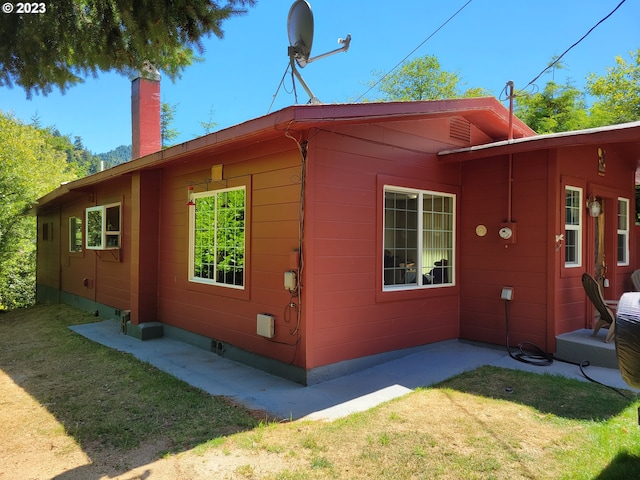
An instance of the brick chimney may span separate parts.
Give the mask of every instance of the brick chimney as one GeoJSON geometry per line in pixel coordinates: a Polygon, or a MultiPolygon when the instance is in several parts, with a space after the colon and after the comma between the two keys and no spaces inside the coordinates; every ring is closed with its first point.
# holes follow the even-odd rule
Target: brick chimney
{"type": "Polygon", "coordinates": [[[160,89],[160,74],[151,66],[138,73],[137,77],[132,80],[132,93],[131,97],[132,105],[132,160],[161,150],[161,127],[160,114],[161,110],[160,89]]]}

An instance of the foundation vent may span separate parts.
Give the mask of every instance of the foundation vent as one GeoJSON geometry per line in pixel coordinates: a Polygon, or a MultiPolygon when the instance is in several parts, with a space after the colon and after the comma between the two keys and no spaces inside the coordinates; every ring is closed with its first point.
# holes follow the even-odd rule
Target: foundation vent
{"type": "Polygon", "coordinates": [[[471,144],[471,130],[470,123],[466,120],[459,118],[451,118],[450,121],[450,138],[458,140],[463,142],[466,144],[471,144]]]}

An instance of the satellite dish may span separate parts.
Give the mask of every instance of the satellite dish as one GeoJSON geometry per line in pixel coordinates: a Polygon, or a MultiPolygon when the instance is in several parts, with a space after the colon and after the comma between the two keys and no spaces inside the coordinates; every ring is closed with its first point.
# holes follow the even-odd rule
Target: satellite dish
{"type": "Polygon", "coordinates": [[[314,27],[313,15],[309,3],[305,0],[297,0],[291,7],[289,12],[287,24],[291,53],[300,67],[303,68],[307,65],[310,55],[313,41],[314,27]]]}
{"type": "Polygon", "coordinates": [[[314,24],[313,15],[309,3],[305,0],[296,0],[290,8],[287,24],[289,43],[288,54],[290,58],[290,66],[294,75],[300,82],[310,98],[310,103],[320,103],[320,101],[315,97],[295,66],[296,63],[302,68],[313,61],[341,52],[345,52],[349,49],[351,38],[350,34],[345,38],[339,38],[338,43],[343,46],[339,48],[312,58],[310,57],[314,31],[314,24]]]}

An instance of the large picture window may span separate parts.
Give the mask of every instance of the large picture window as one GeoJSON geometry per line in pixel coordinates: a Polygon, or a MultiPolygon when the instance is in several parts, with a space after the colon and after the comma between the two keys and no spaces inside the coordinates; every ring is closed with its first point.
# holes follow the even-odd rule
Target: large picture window
{"type": "Polygon", "coordinates": [[[192,195],[192,204],[190,208],[190,246],[189,250],[190,262],[189,281],[241,288],[245,286],[245,228],[246,194],[245,187],[228,189],[197,193],[192,195]]]}
{"type": "Polygon", "coordinates": [[[454,285],[455,237],[455,195],[429,191],[417,190],[386,186],[384,193],[384,251],[383,274],[384,290],[391,290],[415,288],[430,288],[435,286],[454,285]]]}
{"type": "Polygon", "coordinates": [[[618,214],[617,237],[617,265],[629,265],[629,200],[624,198],[618,198],[618,214]]]}
{"type": "Polygon", "coordinates": [[[573,187],[567,186],[565,189],[565,267],[580,267],[582,264],[582,189],[578,187],[573,187]]]}
{"type": "Polygon", "coordinates": [[[95,250],[118,249],[121,245],[121,205],[118,203],[92,207],[86,209],[86,228],[85,235],[86,248],[95,250]]]}

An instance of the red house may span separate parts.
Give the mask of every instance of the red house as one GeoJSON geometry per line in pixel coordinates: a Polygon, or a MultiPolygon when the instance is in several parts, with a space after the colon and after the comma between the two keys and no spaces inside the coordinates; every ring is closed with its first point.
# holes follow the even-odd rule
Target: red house
{"type": "Polygon", "coordinates": [[[144,126],[157,124],[153,81],[134,88],[134,147],[142,156],[130,162],[59,187],[38,201],[37,297],[40,302],[65,302],[128,322],[127,332],[142,339],[165,334],[305,384],[312,384],[339,373],[343,361],[455,338],[505,344],[503,287],[512,287],[510,339],[515,343],[527,339],[554,353],[556,335],[592,326],[592,311],[579,280],[584,270],[605,277],[607,297],[617,298],[628,288],[636,260],[634,175],[640,158],[640,123],[539,137],[493,98],[414,102],[294,106],[159,152],[144,126]],[[600,204],[598,216],[590,216],[587,205],[600,204]]]}

